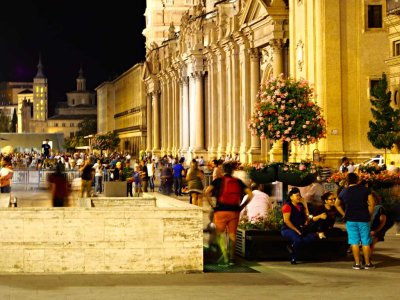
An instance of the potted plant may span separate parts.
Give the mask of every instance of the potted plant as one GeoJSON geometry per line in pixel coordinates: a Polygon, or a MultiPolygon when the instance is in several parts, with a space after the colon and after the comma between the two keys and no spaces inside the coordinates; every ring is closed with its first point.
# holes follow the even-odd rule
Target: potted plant
{"type": "Polygon", "coordinates": [[[310,162],[303,161],[300,163],[284,163],[279,166],[278,171],[278,180],[285,183],[289,185],[301,187],[309,185],[314,182],[318,174],[320,167],[310,162]]]}
{"type": "Polygon", "coordinates": [[[251,164],[247,164],[243,165],[243,169],[248,173],[250,179],[254,182],[259,184],[263,184],[270,183],[276,181],[277,181],[277,164],[273,163],[272,164],[258,163],[255,163],[251,164]]]}
{"type": "MultiPolygon", "coordinates": [[[[259,136],[261,140],[268,139],[272,142],[283,141],[283,162],[287,164],[288,158],[288,142],[294,142],[302,146],[313,143],[326,136],[326,123],[322,115],[321,109],[313,99],[314,95],[314,90],[305,79],[296,80],[293,78],[284,78],[282,73],[279,77],[268,80],[260,86],[255,106],[255,110],[249,123],[248,127],[252,134],[259,136]]],[[[283,182],[289,184],[289,179],[282,173],[290,173],[289,171],[294,169],[286,165],[280,168],[282,177],[278,180],[284,180],[283,182]]],[[[311,180],[311,176],[306,179],[311,180]]]]}

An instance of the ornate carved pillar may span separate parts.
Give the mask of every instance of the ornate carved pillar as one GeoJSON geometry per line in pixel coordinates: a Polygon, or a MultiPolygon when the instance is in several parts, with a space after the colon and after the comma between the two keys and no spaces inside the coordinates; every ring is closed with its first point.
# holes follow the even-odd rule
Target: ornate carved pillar
{"type": "Polygon", "coordinates": [[[180,147],[180,119],[181,117],[179,111],[180,113],[180,86],[181,86],[180,82],[180,78],[176,75],[174,83],[175,84],[174,103],[174,125],[175,123],[174,130],[174,136],[173,134],[174,140],[174,148],[175,154],[178,154],[180,147]]]}
{"type": "Polygon", "coordinates": [[[153,147],[152,142],[153,137],[152,122],[152,112],[153,114],[152,101],[151,94],[147,94],[146,97],[146,113],[147,111],[146,128],[147,132],[146,139],[146,150],[147,152],[151,151],[153,147]]]}
{"type": "Polygon", "coordinates": [[[157,91],[153,91],[152,95],[152,106],[153,118],[152,116],[153,122],[153,144],[152,142],[153,148],[153,152],[158,153],[160,150],[160,101],[159,94],[157,91]]]}
{"type": "Polygon", "coordinates": [[[208,55],[209,61],[208,68],[209,72],[208,88],[209,94],[209,113],[210,115],[208,125],[209,131],[208,129],[209,137],[209,149],[208,147],[209,154],[209,158],[217,157],[218,145],[218,131],[221,131],[215,129],[218,128],[218,67],[216,57],[213,52],[208,55]]]}
{"type": "Polygon", "coordinates": [[[230,50],[231,56],[231,92],[231,104],[232,102],[231,111],[231,123],[232,129],[231,142],[232,148],[231,153],[240,153],[240,146],[241,134],[240,129],[243,118],[240,114],[241,110],[240,101],[240,89],[239,56],[238,45],[232,41],[230,50]]]}
{"type": "Polygon", "coordinates": [[[227,122],[227,117],[226,119],[227,111],[227,104],[226,81],[226,57],[224,51],[221,49],[217,49],[218,63],[218,122],[217,126],[220,128],[219,133],[219,137],[218,154],[219,158],[222,154],[226,154],[227,130],[226,132],[227,122]]]}
{"type": "MultiPolygon", "coordinates": [[[[258,91],[260,83],[260,56],[258,48],[249,49],[250,59],[250,74],[251,78],[250,79],[251,84],[250,89],[250,104],[251,108],[250,113],[251,115],[254,111],[255,104],[256,102],[256,98],[258,91]]],[[[261,148],[261,142],[259,136],[251,136],[251,144],[249,152],[249,161],[255,161],[260,160],[261,148]]]]}
{"type": "Polygon", "coordinates": [[[233,97],[232,92],[233,94],[232,69],[232,54],[229,45],[225,45],[224,50],[226,54],[226,62],[225,66],[226,70],[225,76],[226,76],[225,82],[226,90],[226,99],[225,103],[226,115],[226,124],[224,128],[226,128],[226,145],[225,152],[232,155],[233,129],[233,107],[232,103],[233,101],[233,97]]]}
{"type": "Polygon", "coordinates": [[[284,72],[283,55],[284,54],[283,49],[284,44],[283,40],[279,39],[274,39],[270,41],[270,44],[273,50],[273,76],[275,77],[284,72]]]}
{"type": "Polygon", "coordinates": [[[187,76],[183,76],[185,77],[182,77],[182,97],[181,116],[182,122],[181,129],[182,133],[181,150],[184,154],[185,153],[189,150],[189,99],[189,80],[187,76]]]}
{"type": "Polygon", "coordinates": [[[161,90],[161,110],[160,114],[161,138],[161,149],[162,155],[166,154],[167,152],[167,139],[168,133],[167,128],[168,104],[167,99],[168,101],[167,94],[168,96],[167,86],[167,82],[165,77],[162,77],[161,80],[162,86],[161,84],[162,89],[161,90]]]}
{"type": "Polygon", "coordinates": [[[195,101],[194,105],[195,113],[195,136],[194,151],[204,151],[204,109],[203,76],[203,72],[195,72],[193,75],[195,83],[195,101]]]}
{"type": "Polygon", "coordinates": [[[240,50],[240,54],[239,58],[240,62],[240,84],[241,88],[240,99],[240,114],[242,121],[240,129],[241,134],[240,147],[240,160],[243,162],[249,162],[248,151],[250,150],[251,142],[251,135],[248,129],[247,125],[251,115],[251,95],[250,91],[251,87],[250,61],[248,49],[248,41],[243,37],[239,40],[240,50]]]}
{"type": "Polygon", "coordinates": [[[172,154],[172,143],[173,145],[172,138],[174,133],[173,130],[173,88],[172,90],[173,84],[173,78],[170,76],[168,76],[167,85],[167,115],[166,120],[167,120],[166,124],[167,130],[167,152],[168,154],[172,154]]]}

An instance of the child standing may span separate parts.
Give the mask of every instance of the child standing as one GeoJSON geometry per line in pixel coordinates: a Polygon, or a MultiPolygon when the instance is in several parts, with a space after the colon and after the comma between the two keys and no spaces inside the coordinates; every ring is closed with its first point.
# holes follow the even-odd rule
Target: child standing
{"type": "Polygon", "coordinates": [[[133,174],[133,179],[135,191],[135,197],[139,197],[141,192],[142,192],[142,181],[141,170],[140,165],[137,165],[133,174]]]}

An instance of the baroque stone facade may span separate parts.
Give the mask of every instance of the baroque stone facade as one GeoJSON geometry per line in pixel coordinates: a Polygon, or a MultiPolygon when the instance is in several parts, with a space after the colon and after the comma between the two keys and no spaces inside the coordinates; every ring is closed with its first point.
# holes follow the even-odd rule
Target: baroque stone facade
{"type": "Polygon", "coordinates": [[[163,154],[184,154],[187,159],[200,155],[212,158],[227,154],[239,153],[242,162],[261,160],[281,160],[281,148],[278,142],[270,148],[269,143],[260,143],[259,139],[250,135],[247,124],[253,109],[260,82],[281,73],[298,78],[303,77],[314,83],[317,94],[316,100],[323,109],[324,116],[327,121],[327,138],[315,145],[301,148],[291,144],[291,160],[311,158],[314,150],[318,149],[325,165],[336,166],[342,156],[346,155],[357,161],[382,152],[372,147],[367,138],[368,122],[371,118],[369,96],[370,84],[386,70],[385,61],[389,54],[385,25],[375,26],[373,16],[384,17],[386,13],[384,1],[367,0],[331,1],[264,0],[185,1],[189,8],[182,12],[182,5],[175,11],[173,5],[163,8],[156,4],[164,1],[149,1],[146,12],[147,24],[145,31],[147,52],[143,79],[146,86],[148,109],[148,121],[147,150],[163,154]],[[175,19],[166,30],[165,21],[171,13],[175,19]],[[178,22],[176,17],[180,12],[181,16],[178,22]],[[157,6],[157,15],[152,11],[157,6]]]}

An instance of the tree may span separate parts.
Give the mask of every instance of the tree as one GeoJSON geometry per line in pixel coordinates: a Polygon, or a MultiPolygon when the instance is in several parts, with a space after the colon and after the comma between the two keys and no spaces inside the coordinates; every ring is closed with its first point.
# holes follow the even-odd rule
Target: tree
{"type": "Polygon", "coordinates": [[[14,109],[12,119],[11,121],[10,132],[17,132],[17,125],[18,121],[16,109],[14,109]]]}
{"type": "Polygon", "coordinates": [[[97,132],[97,121],[93,119],[87,119],[89,118],[85,119],[77,125],[80,129],[77,133],[78,136],[85,136],[89,135],[94,134],[97,132]]]}
{"type": "Polygon", "coordinates": [[[5,115],[3,111],[1,111],[0,114],[0,132],[9,132],[10,126],[10,119],[9,117],[5,115]]]}
{"type": "Polygon", "coordinates": [[[375,121],[371,120],[369,123],[370,130],[367,134],[369,140],[374,147],[378,149],[385,149],[385,162],[386,160],[386,150],[392,148],[395,144],[399,146],[400,144],[400,109],[394,109],[391,105],[391,92],[387,90],[388,85],[385,72],[383,73],[377,85],[371,89],[371,94],[372,98],[370,100],[372,107],[371,109],[372,115],[375,121]]]}
{"type": "Polygon", "coordinates": [[[66,151],[71,151],[75,149],[77,147],[81,146],[85,146],[86,141],[83,136],[75,136],[71,138],[66,138],[64,142],[64,147],[68,150],[66,151]]]}
{"type": "Polygon", "coordinates": [[[113,150],[119,146],[120,140],[117,133],[113,132],[107,132],[109,133],[96,135],[92,142],[92,146],[94,149],[103,150],[113,150]]]}

